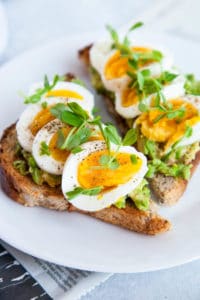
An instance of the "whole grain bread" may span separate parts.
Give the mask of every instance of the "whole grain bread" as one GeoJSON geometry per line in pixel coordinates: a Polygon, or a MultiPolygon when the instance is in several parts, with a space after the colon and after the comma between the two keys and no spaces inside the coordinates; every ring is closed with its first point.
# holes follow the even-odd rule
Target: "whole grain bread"
{"type": "MultiPolygon", "coordinates": [[[[176,178],[159,173],[155,175],[153,179],[150,180],[150,186],[157,200],[161,204],[168,205],[172,205],[176,204],[185,191],[189,182],[180,178],[176,178]]],[[[103,95],[103,98],[106,104],[107,108],[110,113],[114,118],[116,120],[118,128],[119,128],[122,134],[125,134],[129,128],[124,118],[123,118],[116,112],[115,107],[113,101],[106,96],[103,95]]],[[[92,46],[91,44],[78,51],[79,58],[84,64],[88,68],[90,65],[90,57],[89,53],[92,46]]],[[[192,163],[193,166],[191,172],[191,177],[200,162],[200,152],[198,152],[195,158],[192,163]]]]}
{"type": "Polygon", "coordinates": [[[171,225],[170,222],[161,217],[152,209],[144,212],[137,209],[132,205],[128,206],[124,209],[119,209],[113,206],[100,211],[91,213],[79,210],[67,202],[62,193],[60,187],[55,188],[51,188],[45,184],[39,186],[32,181],[31,177],[21,175],[13,166],[13,162],[15,159],[15,146],[17,141],[16,128],[15,123],[8,128],[4,132],[0,142],[0,180],[2,188],[8,196],[20,204],[31,207],[36,206],[46,207],[46,208],[63,211],[74,211],[89,215],[93,217],[112,224],[117,225],[130,230],[151,235],[153,235],[164,232],[170,229],[171,225]]]}
{"type": "MultiPolygon", "coordinates": [[[[180,178],[175,178],[171,176],[167,176],[158,173],[150,180],[150,184],[153,190],[155,195],[160,203],[163,204],[173,205],[174,204],[178,201],[185,191],[187,187],[188,183],[189,182],[185,180],[180,178]]],[[[195,170],[199,164],[200,162],[200,150],[196,155],[195,159],[192,161],[191,176],[194,174],[195,170]]]]}
{"type": "Polygon", "coordinates": [[[62,193],[60,188],[52,188],[44,184],[44,185],[39,186],[33,182],[32,178],[28,176],[23,176],[13,167],[13,163],[16,158],[15,155],[15,147],[17,142],[15,124],[14,124],[7,128],[4,132],[1,140],[0,147],[0,172],[1,184],[3,189],[9,197],[17,202],[22,204],[26,206],[40,206],[58,210],[65,210],[69,207],[67,201],[63,198],[62,193]]]}

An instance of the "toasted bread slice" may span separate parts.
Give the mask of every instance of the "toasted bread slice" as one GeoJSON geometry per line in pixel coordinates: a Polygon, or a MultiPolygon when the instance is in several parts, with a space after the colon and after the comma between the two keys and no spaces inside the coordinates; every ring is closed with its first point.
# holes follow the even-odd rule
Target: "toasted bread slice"
{"type": "Polygon", "coordinates": [[[139,210],[132,206],[126,205],[126,208],[122,209],[112,206],[96,212],[92,212],[80,211],[75,208],[76,207],[70,206],[69,209],[71,211],[78,211],[101,220],[127,229],[133,231],[150,235],[154,235],[168,231],[172,227],[169,221],[159,216],[158,214],[151,210],[147,211],[143,211],[139,210]]]}
{"type": "Polygon", "coordinates": [[[15,124],[14,124],[5,130],[1,140],[0,149],[0,175],[2,187],[8,196],[17,202],[22,204],[26,206],[41,206],[46,207],[51,209],[62,210],[66,210],[68,207],[68,202],[64,199],[60,188],[52,188],[46,185],[39,186],[33,182],[32,178],[28,176],[23,176],[13,167],[13,163],[16,158],[15,155],[15,147],[17,142],[15,124]]]}
{"type": "MultiPolygon", "coordinates": [[[[156,174],[152,180],[151,178],[150,184],[155,194],[158,198],[161,204],[165,204],[172,205],[176,203],[180,198],[183,194],[187,187],[188,183],[189,182],[185,180],[180,178],[175,178],[170,176],[166,176],[162,174],[156,174]]],[[[200,150],[196,155],[195,159],[192,161],[191,176],[192,176],[195,170],[199,164],[200,162],[200,150]]]]}
{"type": "Polygon", "coordinates": [[[164,219],[151,210],[143,212],[132,206],[128,206],[124,209],[119,209],[113,206],[110,207],[97,212],[89,213],[81,211],[69,204],[63,196],[60,187],[52,188],[45,184],[41,186],[35,184],[29,176],[22,176],[13,166],[13,162],[15,159],[15,147],[17,140],[15,124],[14,124],[7,128],[4,132],[0,142],[0,181],[3,189],[8,196],[17,202],[26,206],[40,206],[57,210],[62,210],[75,211],[86,214],[112,224],[118,225],[127,229],[134,231],[152,235],[164,232],[170,229],[171,225],[170,222],[164,219]]]}
{"type": "MultiPolygon", "coordinates": [[[[170,176],[166,176],[163,174],[157,174],[151,181],[150,179],[150,184],[151,188],[157,199],[161,204],[168,205],[174,205],[180,198],[184,192],[187,187],[188,181],[180,178],[175,178],[170,176]]],[[[103,96],[108,110],[113,117],[116,119],[117,125],[120,130],[122,134],[125,134],[129,128],[124,118],[118,115],[115,109],[113,101],[106,96],[103,96]]],[[[92,44],[78,51],[79,59],[84,63],[87,68],[90,64],[90,59],[89,52],[92,46],[92,44]]],[[[193,174],[196,168],[200,162],[200,152],[198,152],[195,158],[192,163],[193,166],[191,171],[191,175],[193,174]]]]}

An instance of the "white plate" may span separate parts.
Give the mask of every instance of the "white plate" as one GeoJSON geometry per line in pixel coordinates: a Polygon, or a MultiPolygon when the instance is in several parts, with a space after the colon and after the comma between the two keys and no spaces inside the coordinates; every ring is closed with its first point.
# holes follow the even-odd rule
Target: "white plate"
{"type": "MultiPolygon", "coordinates": [[[[83,269],[107,272],[141,272],[162,269],[185,263],[200,257],[200,219],[199,186],[200,168],[194,175],[184,196],[176,206],[161,210],[161,214],[169,218],[173,225],[173,229],[167,233],[153,237],[137,234],[76,213],[58,212],[40,208],[26,208],[10,200],[0,189],[0,238],[17,248],[32,255],[61,265],[83,269]]],[[[1,131],[8,125],[16,120],[23,108],[22,100],[17,95],[19,90],[26,90],[30,83],[42,79],[44,72],[51,76],[56,73],[60,74],[71,71],[83,78],[87,78],[77,58],[77,50],[94,39],[95,35],[66,38],[56,41],[41,48],[36,49],[17,58],[0,68],[0,97],[1,101],[0,118],[1,131]]],[[[191,71],[198,74],[199,68],[199,52],[200,46],[191,42],[168,36],[154,34],[153,36],[148,35],[149,40],[164,44],[174,52],[176,61],[186,72],[191,71]]],[[[99,97],[97,106],[102,106],[99,97]]]]}

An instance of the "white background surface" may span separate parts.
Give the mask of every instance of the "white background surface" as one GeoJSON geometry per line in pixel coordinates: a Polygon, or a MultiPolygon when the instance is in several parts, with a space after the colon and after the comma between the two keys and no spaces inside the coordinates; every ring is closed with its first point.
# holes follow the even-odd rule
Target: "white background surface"
{"type": "MultiPolygon", "coordinates": [[[[109,23],[119,26],[125,23],[145,11],[151,12],[155,10],[155,5],[165,1],[147,0],[108,1],[84,0],[80,1],[52,0],[37,0],[33,1],[19,0],[4,1],[8,16],[9,24],[9,41],[7,49],[4,55],[0,60],[3,63],[25,50],[62,35],[77,32],[84,32],[94,30],[102,30],[103,23],[109,23]]],[[[148,299],[152,300],[163,299],[189,299],[193,300],[200,299],[200,261],[169,270],[143,274],[123,275],[116,275],[110,279],[103,285],[84,298],[84,300],[112,299],[148,299]]],[[[200,35],[199,31],[200,25],[199,14],[200,8],[199,1],[185,1],[176,0],[164,2],[170,2],[168,8],[160,12],[153,20],[157,28],[166,30],[176,35],[180,35],[194,40],[200,40],[200,35]]]]}

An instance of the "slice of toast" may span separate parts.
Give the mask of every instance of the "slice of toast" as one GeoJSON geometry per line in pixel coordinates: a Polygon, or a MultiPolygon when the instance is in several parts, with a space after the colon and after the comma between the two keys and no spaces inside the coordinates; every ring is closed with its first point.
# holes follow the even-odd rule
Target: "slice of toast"
{"type": "MultiPolygon", "coordinates": [[[[188,181],[180,178],[175,178],[170,176],[166,176],[163,174],[157,174],[154,178],[150,180],[150,186],[157,199],[159,203],[166,205],[174,205],[178,201],[185,191],[187,187],[188,181]]],[[[107,108],[111,115],[116,119],[117,125],[120,130],[122,134],[125,134],[129,128],[124,118],[123,118],[116,112],[115,107],[113,101],[106,96],[103,95],[107,108]]],[[[92,44],[86,47],[78,51],[79,59],[83,62],[86,67],[89,67],[90,63],[90,58],[89,54],[92,44]]],[[[200,152],[198,152],[195,158],[192,163],[193,166],[191,170],[191,177],[200,162],[200,152]]]]}
{"type": "Polygon", "coordinates": [[[8,128],[4,132],[0,142],[0,180],[2,188],[8,196],[17,202],[26,206],[40,206],[57,210],[75,211],[86,214],[112,224],[117,225],[130,230],[151,235],[153,235],[164,232],[170,229],[171,225],[169,221],[165,220],[152,210],[146,211],[144,212],[137,209],[133,206],[127,205],[126,209],[119,209],[113,206],[100,211],[91,213],[79,210],[67,202],[62,193],[60,188],[50,188],[48,185],[44,184],[40,186],[34,183],[30,177],[21,175],[13,166],[13,162],[15,159],[15,147],[17,140],[15,123],[8,128]]]}

